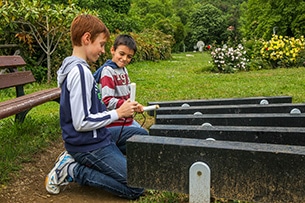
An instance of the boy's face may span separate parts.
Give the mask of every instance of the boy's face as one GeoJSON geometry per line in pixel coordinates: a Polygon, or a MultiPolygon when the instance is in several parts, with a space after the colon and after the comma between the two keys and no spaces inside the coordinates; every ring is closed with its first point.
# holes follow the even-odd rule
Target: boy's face
{"type": "Polygon", "coordinates": [[[112,61],[116,63],[119,68],[123,68],[124,67],[131,62],[132,58],[134,55],[134,50],[124,45],[119,45],[115,51],[113,46],[111,49],[112,59],[112,61]]]}
{"type": "Polygon", "coordinates": [[[105,33],[102,33],[98,35],[94,42],[91,42],[91,39],[86,49],[87,60],[91,62],[96,62],[100,56],[100,55],[105,54],[105,45],[107,41],[107,39],[104,34],[105,33]]]}

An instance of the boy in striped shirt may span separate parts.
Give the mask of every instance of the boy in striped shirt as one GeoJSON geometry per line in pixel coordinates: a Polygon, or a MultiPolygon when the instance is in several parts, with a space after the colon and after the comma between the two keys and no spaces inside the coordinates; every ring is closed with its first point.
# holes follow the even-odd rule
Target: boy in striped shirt
{"type": "MultiPolygon", "coordinates": [[[[130,63],[137,50],[136,42],[134,40],[130,35],[118,35],[116,38],[114,43],[110,50],[112,55],[112,59],[107,60],[94,74],[96,82],[100,84],[101,91],[102,95],[102,100],[106,105],[108,110],[118,109],[124,102],[130,98],[130,80],[126,66],[130,63]]],[[[132,117],[120,119],[114,122],[107,126],[113,136],[113,140],[117,143],[117,145],[124,154],[126,154],[126,140],[135,134],[140,135],[148,135],[148,132],[138,123],[132,117]]],[[[135,112],[139,113],[143,113],[143,107],[139,102],[135,112]]]]}

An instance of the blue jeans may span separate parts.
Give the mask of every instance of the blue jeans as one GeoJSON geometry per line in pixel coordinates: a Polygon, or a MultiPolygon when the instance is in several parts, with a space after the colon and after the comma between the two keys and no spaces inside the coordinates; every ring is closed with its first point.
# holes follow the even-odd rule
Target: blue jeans
{"type": "Polygon", "coordinates": [[[73,170],[74,174],[74,181],[82,185],[94,186],[105,190],[113,194],[123,198],[130,199],[137,199],[145,190],[142,188],[129,187],[127,184],[127,163],[125,157],[115,144],[112,142],[111,144],[105,147],[91,152],[87,152],[83,153],[77,152],[78,153],[69,152],[77,162],[77,163],[73,170]]]}
{"type": "Polygon", "coordinates": [[[126,154],[126,140],[133,136],[134,135],[148,135],[148,131],[143,128],[135,121],[134,121],[132,125],[128,126],[123,126],[123,129],[122,126],[108,127],[107,128],[111,133],[113,142],[115,142],[123,154],[126,154]]]}

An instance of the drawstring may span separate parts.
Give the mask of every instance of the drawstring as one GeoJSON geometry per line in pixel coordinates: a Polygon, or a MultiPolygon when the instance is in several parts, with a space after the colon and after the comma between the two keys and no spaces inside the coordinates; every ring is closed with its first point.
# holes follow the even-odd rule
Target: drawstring
{"type": "Polygon", "coordinates": [[[118,143],[122,136],[122,132],[124,127],[126,123],[126,120],[128,119],[124,118],[124,122],[120,130],[119,136],[116,142],[116,145],[118,145],[118,143]]]}
{"type": "MultiPolygon", "coordinates": [[[[124,118],[124,122],[120,130],[119,136],[116,142],[116,145],[118,145],[118,143],[122,136],[123,129],[126,123],[126,120],[128,119],[124,118]]],[[[146,117],[145,117],[144,113],[141,113],[143,117],[144,120],[142,124],[141,125],[142,128],[143,126],[144,125],[146,121],[146,117]]],[[[135,117],[137,114],[137,112],[134,113],[136,114],[132,117],[135,117]]]]}

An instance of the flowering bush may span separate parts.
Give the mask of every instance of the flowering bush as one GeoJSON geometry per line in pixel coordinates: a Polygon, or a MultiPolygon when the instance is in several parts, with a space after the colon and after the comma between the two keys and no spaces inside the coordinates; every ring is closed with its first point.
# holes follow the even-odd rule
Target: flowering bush
{"type": "Polygon", "coordinates": [[[221,48],[215,48],[211,53],[212,58],[214,66],[216,67],[219,72],[231,73],[236,71],[247,70],[247,64],[248,60],[247,58],[246,51],[243,46],[240,43],[236,48],[230,47],[229,48],[226,44],[221,48]]]}
{"type": "Polygon", "coordinates": [[[271,39],[271,40],[263,42],[263,46],[260,51],[262,58],[266,60],[270,63],[273,68],[280,67],[287,67],[291,66],[300,65],[300,63],[303,63],[303,56],[305,45],[304,37],[302,36],[298,39],[291,37],[289,38],[288,36],[282,37],[284,36],[273,35],[271,39]]]}
{"type": "Polygon", "coordinates": [[[243,39],[242,43],[244,47],[247,52],[247,57],[249,60],[247,64],[247,69],[250,70],[270,69],[270,64],[265,60],[263,59],[261,54],[260,52],[263,45],[264,40],[262,39],[243,39]]]}

